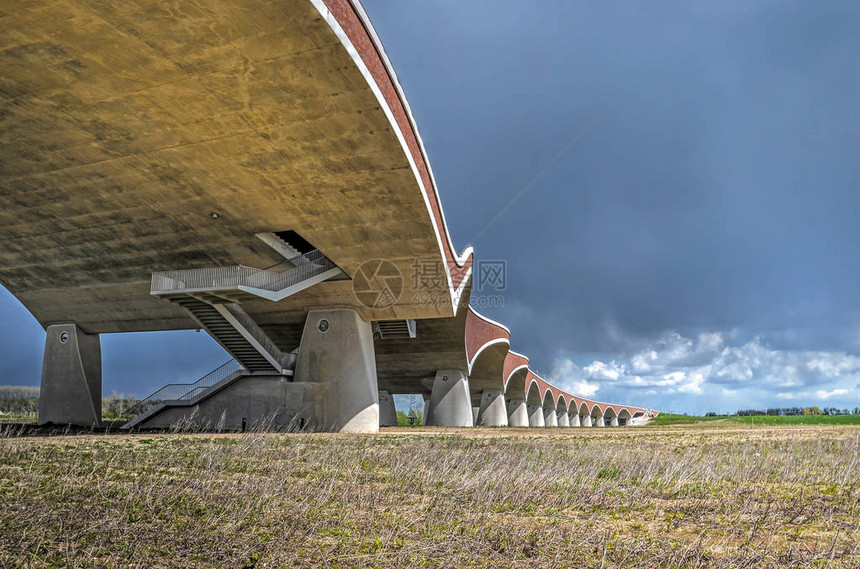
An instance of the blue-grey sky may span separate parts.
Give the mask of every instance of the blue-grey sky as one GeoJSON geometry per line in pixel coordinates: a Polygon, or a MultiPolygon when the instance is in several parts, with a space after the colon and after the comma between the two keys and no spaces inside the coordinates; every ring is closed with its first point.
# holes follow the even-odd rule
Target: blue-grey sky
{"type": "MultiPolygon", "coordinates": [[[[534,369],[555,382],[596,399],[627,401],[666,410],[698,412],[769,406],[817,405],[860,406],[860,191],[860,5],[856,2],[542,2],[365,0],[365,5],[403,85],[429,154],[455,246],[474,241],[477,257],[508,263],[504,307],[483,311],[512,328],[512,348],[529,356],[534,369]],[[495,222],[486,227],[542,170],[544,174],[495,222]],[[555,162],[551,161],[580,133],[580,137],[555,162]]],[[[194,378],[227,358],[205,334],[174,332],[103,336],[105,390],[144,394],[167,382],[194,378]]],[[[43,333],[31,316],[4,290],[0,297],[1,382],[38,385],[43,333]]]]}

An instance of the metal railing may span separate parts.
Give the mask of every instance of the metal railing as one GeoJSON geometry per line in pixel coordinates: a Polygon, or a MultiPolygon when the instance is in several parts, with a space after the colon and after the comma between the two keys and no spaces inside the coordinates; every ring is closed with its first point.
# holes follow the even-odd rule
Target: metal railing
{"type": "Polygon", "coordinates": [[[237,290],[243,287],[258,289],[273,292],[278,292],[336,268],[336,265],[317,249],[265,269],[259,269],[241,265],[235,266],[167,271],[152,273],[151,294],[166,294],[180,292],[225,290],[237,290]]]}
{"type": "Polygon", "coordinates": [[[126,412],[130,415],[139,415],[162,403],[176,401],[190,400],[235,373],[245,369],[237,360],[231,359],[212,371],[208,373],[193,383],[175,383],[166,385],[132,407],[126,412]]]}

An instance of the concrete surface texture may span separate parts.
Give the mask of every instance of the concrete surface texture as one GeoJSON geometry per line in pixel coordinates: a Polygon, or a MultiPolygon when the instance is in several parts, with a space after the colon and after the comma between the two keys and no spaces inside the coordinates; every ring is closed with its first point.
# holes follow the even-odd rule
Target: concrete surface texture
{"type": "Polygon", "coordinates": [[[454,370],[437,371],[428,405],[428,416],[426,424],[432,426],[473,427],[473,413],[469,391],[468,378],[463,372],[454,370]]]}
{"type": "Polygon", "coordinates": [[[313,422],[318,430],[348,432],[377,432],[379,425],[379,406],[372,332],[370,323],[363,321],[355,310],[350,309],[310,310],[305,325],[294,377],[296,382],[312,382],[321,384],[325,387],[320,392],[320,412],[313,422]]]}
{"type": "Polygon", "coordinates": [[[542,406],[538,404],[529,404],[528,409],[529,427],[545,427],[545,421],[544,412],[542,406]]]}
{"type": "Polygon", "coordinates": [[[378,395],[379,407],[379,426],[394,426],[398,425],[395,404],[393,397],[386,391],[379,391],[378,395]]]}
{"type": "Polygon", "coordinates": [[[476,426],[508,426],[508,414],[503,391],[500,389],[485,389],[481,401],[480,408],[476,420],[476,426]]]}
{"type": "Polygon", "coordinates": [[[521,399],[513,399],[508,401],[508,408],[509,414],[508,421],[508,425],[512,427],[529,427],[529,417],[527,405],[525,401],[521,399]]]}
{"type": "Polygon", "coordinates": [[[100,341],[98,335],[86,334],[75,324],[55,324],[47,327],[46,341],[43,361],[38,420],[39,424],[44,424],[96,426],[101,425],[102,403],[102,378],[100,341]]]}

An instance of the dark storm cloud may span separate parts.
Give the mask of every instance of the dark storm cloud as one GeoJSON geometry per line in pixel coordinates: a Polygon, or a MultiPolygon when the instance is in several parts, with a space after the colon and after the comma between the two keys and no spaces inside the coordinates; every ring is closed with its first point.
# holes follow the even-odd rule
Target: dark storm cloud
{"type": "MultiPolygon", "coordinates": [[[[716,399],[732,410],[751,401],[765,405],[801,392],[821,400],[857,396],[853,355],[860,354],[860,224],[860,115],[860,3],[690,2],[635,3],[365,0],[365,6],[398,73],[425,142],[455,244],[460,248],[480,233],[475,244],[478,258],[508,261],[505,307],[483,311],[511,327],[513,348],[530,356],[534,367],[599,398],[627,398],[632,392],[657,407],[689,405],[693,411],[716,399]],[[597,122],[498,220],[480,232],[595,117],[597,122]],[[635,365],[653,351],[661,358],[687,345],[689,360],[669,361],[646,372],[635,365]],[[778,376],[814,360],[830,363],[805,369],[796,386],[783,386],[778,376]],[[701,336],[724,344],[695,350],[701,336]]],[[[223,357],[214,342],[194,333],[178,336],[134,335],[105,340],[105,389],[142,392],[166,383],[174,366],[200,374],[223,357]],[[167,354],[156,371],[151,353],[167,354]]],[[[26,311],[15,316],[32,330],[19,342],[0,326],[4,346],[27,345],[7,358],[6,370],[27,370],[38,383],[42,332],[26,311]]],[[[5,300],[2,309],[23,311],[5,300]]]]}
{"type": "Polygon", "coordinates": [[[455,243],[462,245],[480,231],[578,131],[602,111],[601,119],[503,216],[475,242],[479,258],[508,260],[506,307],[486,312],[513,327],[513,347],[531,356],[537,368],[550,369],[569,355],[584,365],[589,356],[627,361],[671,329],[693,338],[701,331],[734,332],[739,347],[762,335],[773,350],[860,352],[858,303],[859,123],[857,102],[860,88],[860,6],[850,2],[820,4],[779,2],[620,4],[565,2],[369,2],[365,3],[405,88],[430,155],[455,243]]]}

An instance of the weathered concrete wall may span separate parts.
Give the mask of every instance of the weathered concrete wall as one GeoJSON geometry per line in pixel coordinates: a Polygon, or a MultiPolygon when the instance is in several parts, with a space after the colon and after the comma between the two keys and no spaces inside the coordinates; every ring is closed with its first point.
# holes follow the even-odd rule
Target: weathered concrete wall
{"type": "Polygon", "coordinates": [[[42,370],[38,420],[39,424],[51,423],[61,425],[97,426],[101,424],[102,396],[101,356],[99,336],[87,334],[74,324],[48,325],[42,370]]]}
{"type": "Polygon", "coordinates": [[[312,419],[320,412],[318,403],[325,388],[323,384],[290,382],[286,376],[273,375],[269,376],[249,376],[240,379],[194,407],[172,407],[165,410],[137,427],[142,428],[169,428],[180,421],[209,429],[240,430],[244,418],[248,429],[264,428],[279,429],[297,429],[310,427],[312,419]]]}

